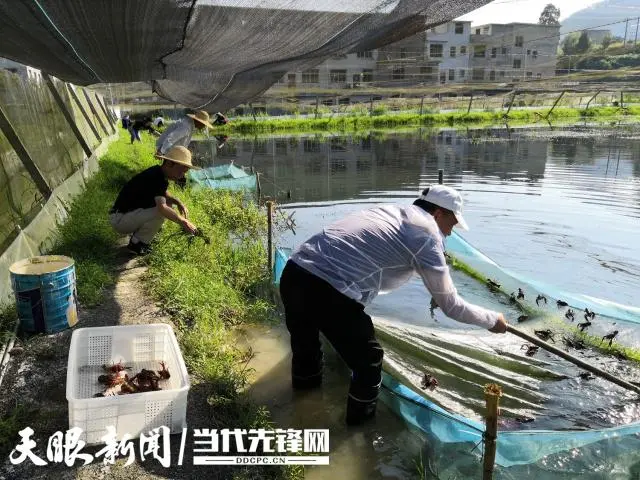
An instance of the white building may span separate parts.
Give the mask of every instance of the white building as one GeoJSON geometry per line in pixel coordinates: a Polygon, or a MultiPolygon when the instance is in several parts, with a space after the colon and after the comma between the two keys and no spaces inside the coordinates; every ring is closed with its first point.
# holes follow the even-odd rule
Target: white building
{"type": "Polygon", "coordinates": [[[507,24],[490,24],[473,27],[471,38],[472,49],[469,62],[471,70],[472,81],[505,81],[514,82],[553,77],[555,74],[560,26],[520,23],[511,23],[507,24]]]}
{"type": "Polygon", "coordinates": [[[425,50],[428,59],[438,63],[438,69],[432,73],[432,82],[448,83],[453,82],[465,82],[468,78],[471,22],[465,21],[453,21],[427,30],[425,50]]]}
{"type": "Polygon", "coordinates": [[[40,81],[42,79],[42,75],[40,70],[5,58],[0,58],[0,69],[5,69],[19,75],[26,80],[40,81]]]}

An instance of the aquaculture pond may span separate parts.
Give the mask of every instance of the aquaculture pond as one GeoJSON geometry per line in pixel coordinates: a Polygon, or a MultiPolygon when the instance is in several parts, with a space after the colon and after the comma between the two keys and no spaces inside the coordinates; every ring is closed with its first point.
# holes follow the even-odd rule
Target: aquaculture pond
{"type": "MultiPolygon", "coordinates": [[[[199,159],[205,164],[233,163],[260,172],[261,195],[275,199],[281,211],[295,221],[295,228],[279,232],[277,245],[293,248],[327,224],[350,213],[384,203],[411,203],[423,188],[438,181],[438,171],[442,169],[445,183],[461,190],[470,231],[461,233],[464,239],[507,271],[557,292],[568,292],[588,298],[596,305],[612,305],[628,313],[627,319],[598,314],[586,331],[591,338],[576,337],[576,324],[585,322],[582,311],[576,311],[576,321],[565,318],[567,307],[557,308],[555,295],[519,325],[526,331],[551,330],[556,346],[630,382],[640,381],[639,364],[598,348],[609,344],[600,337],[618,330],[614,344],[640,349],[640,301],[640,127],[617,123],[604,125],[581,124],[559,127],[421,130],[391,133],[369,132],[346,136],[339,135],[228,139],[220,149],[214,141],[198,143],[199,159]]],[[[418,391],[425,370],[439,379],[439,387],[423,392],[431,401],[471,419],[481,420],[484,401],[482,386],[493,380],[505,389],[500,427],[505,430],[589,430],[629,424],[640,420],[640,403],[635,395],[602,379],[586,376],[576,367],[541,350],[532,353],[519,337],[494,334],[447,319],[437,309],[432,316],[429,310],[430,296],[417,277],[401,289],[378,297],[370,307],[386,349],[387,367],[418,391]]],[[[486,285],[459,271],[452,272],[457,288],[465,299],[503,312],[514,325],[523,312],[504,295],[493,294],[486,285]]],[[[373,476],[416,475],[413,459],[420,451],[406,447],[405,432],[398,426],[392,455],[368,464],[373,476]]],[[[539,290],[527,285],[524,289],[528,304],[533,306],[539,290]]],[[[570,458],[557,461],[550,470],[559,472],[571,465],[570,458]]],[[[588,458],[582,457],[581,475],[589,472],[588,458]]]]}

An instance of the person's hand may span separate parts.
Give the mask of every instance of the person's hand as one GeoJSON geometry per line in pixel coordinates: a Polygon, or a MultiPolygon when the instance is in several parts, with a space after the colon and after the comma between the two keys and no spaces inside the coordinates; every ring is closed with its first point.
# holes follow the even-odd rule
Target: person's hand
{"type": "Polygon", "coordinates": [[[194,236],[197,231],[198,230],[196,226],[186,219],[185,218],[181,224],[181,225],[184,231],[194,236]]]}
{"type": "Polygon", "coordinates": [[[502,313],[500,313],[498,319],[496,323],[489,331],[493,333],[505,333],[507,329],[507,323],[502,313]]]}
{"type": "Polygon", "coordinates": [[[188,210],[186,206],[182,203],[181,202],[177,204],[177,207],[180,213],[185,219],[188,218],[188,210]]]}

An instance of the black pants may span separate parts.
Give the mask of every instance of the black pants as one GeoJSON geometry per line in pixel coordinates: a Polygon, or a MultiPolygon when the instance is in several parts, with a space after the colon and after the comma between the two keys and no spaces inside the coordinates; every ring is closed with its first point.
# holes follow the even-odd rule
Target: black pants
{"type": "Polygon", "coordinates": [[[290,260],[284,268],[280,282],[280,293],[284,304],[287,327],[291,335],[292,361],[292,383],[295,388],[312,387],[321,384],[323,357],[319,335],[321,331],[352,371],[352,376],[347,407],[347,423],[355,423],[374,414],[381,381],[381,374],[383,351],[376,339],[371,318],[364,310],[364,306],[342,294],[325,281],[303,269],[290,260]]]}

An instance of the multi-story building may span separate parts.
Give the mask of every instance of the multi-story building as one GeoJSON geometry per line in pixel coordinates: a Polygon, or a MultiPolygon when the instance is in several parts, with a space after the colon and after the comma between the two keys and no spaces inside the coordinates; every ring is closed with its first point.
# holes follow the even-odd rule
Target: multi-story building
{"type": "Polygon", "coordinates": [[[379,49],[377,65],[374,74],[374,82],[378,85],[382,86],[390,84],[397,86],[432,82],[431,71],[437,68],[438,61],[432,61],[425,56],[425,31],[414,35],[379,49]]]}
{"type": "Polygon", "coordinates": [[[511,82],[553,77],[555,73],[560,26],[520,23],[491,24],[474,27],[470,36],[472,48],[470,53],[469,66],[471,70],[471,81],[506,81],[511,82]]]}
{"type": "Polygon", "coordinates": [[[426,56],[436,66],[431,70],[427,70],[427,77],[433,82],[447,83],[454,82],[465,82],[468,78],[471,21],[453,21],[427,30],[426,37],[426,56]]]}

